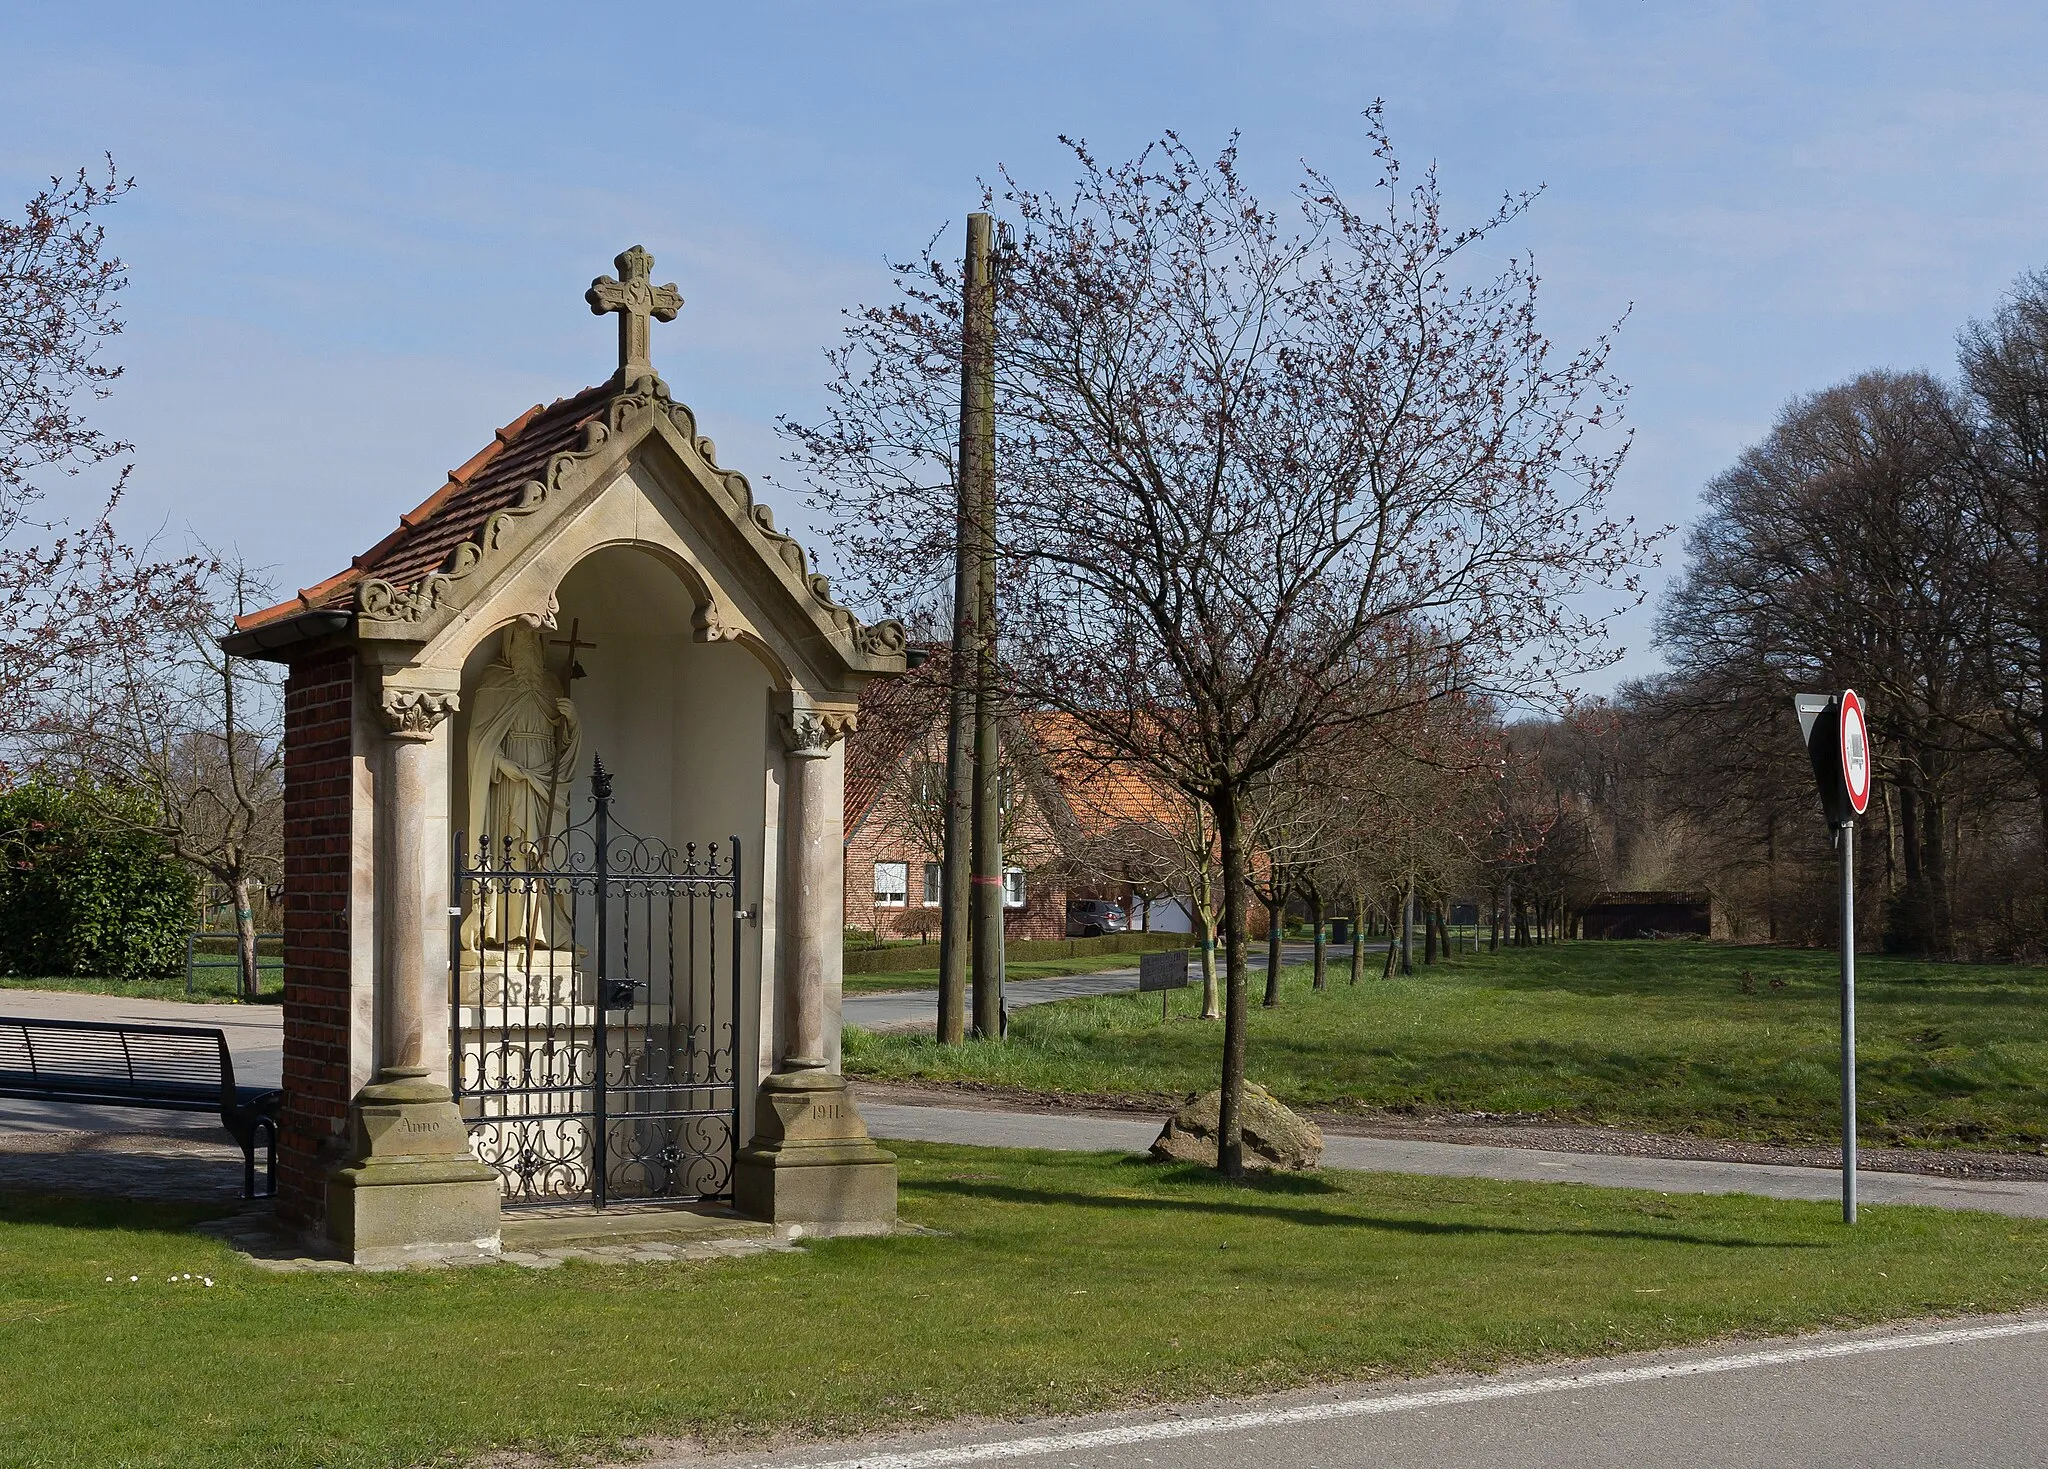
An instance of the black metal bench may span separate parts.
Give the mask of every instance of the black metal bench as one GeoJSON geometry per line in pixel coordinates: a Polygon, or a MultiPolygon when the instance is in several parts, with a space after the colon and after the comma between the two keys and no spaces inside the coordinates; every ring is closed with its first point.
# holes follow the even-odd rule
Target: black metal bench
{"type": "Polygon", "coordinates": [[[275,1192],[278,1091],[237,1087],[225,1032],[216,1028],[95,1022],[0,1016],[0,1097],[176,1111],[215,1112],[245,1153],[244,1196],[265,1197],[275,1192]],[[261,1196],[256,1191],[255,1156],[259,1135],[267,1145],[266,1188],[261,1196]]]}

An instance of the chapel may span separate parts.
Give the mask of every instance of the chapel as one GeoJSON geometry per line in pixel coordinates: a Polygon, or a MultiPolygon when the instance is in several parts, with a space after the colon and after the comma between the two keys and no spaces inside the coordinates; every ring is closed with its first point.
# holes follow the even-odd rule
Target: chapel
{"type": "Polygon", "coordinates": [[[894,1215],[895,1163],[869,1139],[839,1073],[845,744],[865,685],[905,669],[901,624],[864,625],[847,609],[651,366],[651,322],[673,320],[683,302],[635,246],[585,293],[593,313],[618,315],[618,368],[606,382],[519,415],[349,566],[279,605],[240,618],[225,649],[285,664],[285,1099],[280,1121],[279,1211],[366,1264],[497,1247],[504,1221],[521,1209],[724,1208],[783,1223],[882,1225],[894,1215]]]}

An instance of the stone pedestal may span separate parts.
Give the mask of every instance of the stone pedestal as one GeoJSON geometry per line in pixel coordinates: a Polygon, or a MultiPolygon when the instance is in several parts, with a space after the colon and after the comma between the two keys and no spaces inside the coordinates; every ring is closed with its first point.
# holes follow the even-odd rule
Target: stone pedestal
{"type": "Polygon", "coordinates": [[[459,1001],[465,1006],[541,1008],[591,1004],[595,998],[590,975],[584,967],[584,951],[535,949],[530,955],[516,948],[509,951],[493,949],[478,952],[467,948],[460,953],[457,978],[459,1001]]]}
{"type": "Polygon", "coordinates": [[[779,1068],[760,1086],[755,1137],[736,1157],[734,1205],[741,1212],[778,1223],[884,1225],[895,1219],[897,1174],[894,1156],[874,1145],[840,1075],[828,1065],[825,1026],[826,990],[839,984],[837,955],[843,940],[843,846],[837,821],[844,794],[830,751],[853,725],[853,712],[796,704],[783,718],[787,760],[786,848],[788,864],[788,930],[783,996],[787,1027],[779,1068]]]}
{"type": "Polygon", "coordinates": [[[351,1162],[330,1177],[328,1196],[328,1238],[357,1264],[400,1264],[458,1253],[493,1252],[499,1248],[500,1208],[497,1174],[472,1155],[464,1122],[447,1088],[428,1081],[424,1068],[388,1070],[385,1079],[363,1089],[351,1110],[351,1162]]]}
{"type": "Polygon", "coordinates": [[[761,1085],[756,1136],[736,1159],[734,1205],[743,1214],[777,1223],[887,1224],[896,1218],[897,1170],[894,1155],[878,1147],[870,1138],[841,1076],[821,1068],[775,1074],[761,1085]]]}

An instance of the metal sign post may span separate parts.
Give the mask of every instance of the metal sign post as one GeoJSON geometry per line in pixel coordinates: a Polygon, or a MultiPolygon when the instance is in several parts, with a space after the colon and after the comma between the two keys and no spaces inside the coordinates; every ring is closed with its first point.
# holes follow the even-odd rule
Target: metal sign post
{"type": "Polygon", "coordinates": [[[1854,855],[1854,822],[1867,809],[1871,772],[1867,725],[1861,701],[1852,689],[1837,696],[1802,693],[1795,696],[1795,705],[1824,808],[1840,857],[1840,973],[1842,1200],[1844,1223],[1854,1225],[1857,1216],[1854,855]]]}

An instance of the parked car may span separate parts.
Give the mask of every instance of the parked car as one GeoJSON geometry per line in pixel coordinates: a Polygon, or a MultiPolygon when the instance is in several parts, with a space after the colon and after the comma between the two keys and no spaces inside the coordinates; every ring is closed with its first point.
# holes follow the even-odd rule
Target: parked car
{"type": "Polygon", "coordinates": [[[1076,899],[1067,903],[1066,933],[1068,937],[1091,937],[1125,932],[1128,927],[1128,919],[1123,909],[1116,903],[1102,900],[1076,899]]]}

